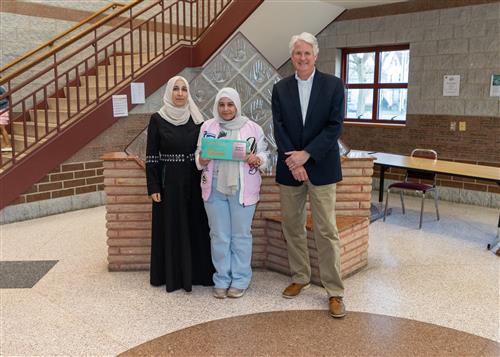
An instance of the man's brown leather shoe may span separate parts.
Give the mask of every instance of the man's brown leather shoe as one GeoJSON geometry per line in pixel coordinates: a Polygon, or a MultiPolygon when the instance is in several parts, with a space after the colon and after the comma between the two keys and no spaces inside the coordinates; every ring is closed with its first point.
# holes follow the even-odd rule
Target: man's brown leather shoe
{"type": "Polygon", "coordinates": [[[344,302],[342,297],[330,297],[329,300],[329,310],[330,316],[334,317],[335,318],[341,318],[345,316],[346,315],[346,311],[344,302]]]}
{"type": "Polygon", "coordinates": [[[288,298],[290,299],[295,297],[299,295],[301,291],[309,288],[311,284],[307,283],[308,284],[291,283],[283,292],[282,295],[284,298],[288,298]]]}

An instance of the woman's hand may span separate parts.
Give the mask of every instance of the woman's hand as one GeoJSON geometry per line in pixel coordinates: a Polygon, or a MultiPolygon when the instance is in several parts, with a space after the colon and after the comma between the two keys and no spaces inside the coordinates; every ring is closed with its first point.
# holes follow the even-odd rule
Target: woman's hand
{"type": "Polygon", "coordinates": [[[154,193],[151,195],[151,199],[155,202],[157,203],[161,202],[161,194],[159,193],[154,193]]]}
{"type": "Polygon", "coordinates": [[[258,168],[262,164],[261,159],[257,156],[253,154],[249,154],[247,158],[247,162],[250,166],[258,168]]]}
{"type": "Polygon", "coordinates": [[[201,157],[201,153],[200,151],[200,155],[198,159],[199,160],[199,164],[202,166],[207,166],[211,160],[212,159],[204,159],[201,157]]]}

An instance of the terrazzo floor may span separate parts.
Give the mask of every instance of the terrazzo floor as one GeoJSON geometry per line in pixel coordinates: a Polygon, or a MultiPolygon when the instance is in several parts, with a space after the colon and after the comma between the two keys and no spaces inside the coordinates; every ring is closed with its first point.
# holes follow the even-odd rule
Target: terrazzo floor
{"type": "MultiPolygon", "coordinates": [[[[280,333],[279,324],[291,337],[280,341],[298,346],[308,340],[294,335],[290,325],[279,321],[290,321],[305,313],[303,320],[311,321],[314,332],[321,331],[320,326],[330,323],[341,331],[343,325],[364,326],[363,322],[379,319],[382,331],[389,326],[400,326],[387,335],[395,350],[380,355],[406,355],[405,351],[413,351],[408,355],[471,355],[468,347],[482,345],[475,349],[475,355],[500,355],[498,345],[489,340],[500,342],[500,258],[485,249],[486,245],[495,237],[499,210],[440,202],[441,221],[436,221],[432,204],[427,205],[422,229],[418,230],[419,199],[408,198],[406,216],[396,205],[386,222],[376,221],[370,225],[369,265],[361,272],[345,280],[347,309],[352,312],[345,320],[334,320],[326,316],[326,294],[322,288],[314,286],[293,300],[281,299],[281,290],[290,282],[288,277],[270,271],[255,271],[251,287],[242,299],[214,300],[210,288],[194,287],[192,294],[179,291],[168,294],[162,289],[149,286],[148,272],[107,272],[106,261],[105,207],[100,207],[0,226],[0,261],[58,260],[57,264],[31,289],[0,289],[1,321],[0,354],[5,356],[20,355],[116,355],[155,339],[167,339],[182,332],[208,325],[222,319],[235,323],[233,331],[239,331],[252,319],[262,320],[261,326],[268,326],[274,321],[273,333],[280,333]],[[443,347],[432,350],[434,354],[423,352],[426,345],[435,345],[445,335],[475,341],[451,353],[443,347]],[[415,337],[419,329],[427,326],[433,332],[425,339],[415,337]],[[284,320],[267,313],[281,311],[288,316],[284,320]],[[415,331],[414,338],[408,338],[408,331],[415,331]],[[436,324],[453,330],[436,328],[436,324]],[[258,314],[239,318],[235,316],[258,314]]],[[[257,355],[250,344],[246,350],[230,350],[232,340],[229,335],[223,346],[210,344],[199,355],[257,355]]],[[[335,353],[326,349],[328,344],[316,354],[365,356],[364,348],[341,350],[345,344],[338,344],[335,353]]],[[[284,349],[270,350],[261,354],[290,354],[287,345],[284,349]]],[[[364,340],[343,334],[352,347],[364,340]]],[[[157,355],[168,354],[169,350],[160,350],[157,355]]],[[[374,330],[366,329],[366,336],[373,334],[374,330]]],[[[308,355],[308,351],[298,350],[300,355],[308,355]]],[[[250,334],[247,341],[255,341],[250,334]]],[[[396,195],[391,202],[398,202],[396,195]]],[[[333,338],[325,333],[325,338],[333,338]]]]}

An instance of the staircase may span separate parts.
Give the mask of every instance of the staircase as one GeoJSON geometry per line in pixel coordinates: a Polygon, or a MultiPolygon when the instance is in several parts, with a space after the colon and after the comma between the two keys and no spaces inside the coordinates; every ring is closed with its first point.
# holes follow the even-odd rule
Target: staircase
{"type": "MultiPolygon", "coordinates": [[[[6,206],[55,167],[63,162],[116,121],[112,114],[112,94],[127,94],[130,99],[130,82],[145,82],[146,96],[157,90],[171,77],[186,67],[201,66],[264,0],[181,0],[177,1],[137,0],[127,5],[120,5],[117,10],[60,44],[47,51],[45,46],[45,52],[26,64],[25,57],[1,69],[0,83],[8,92],[0,98],[9,97],[10,133],[12,152],[0,151],[0,209],[6,206]]],[[[133,107],[129,101],[129,110],[133,107]]]]}

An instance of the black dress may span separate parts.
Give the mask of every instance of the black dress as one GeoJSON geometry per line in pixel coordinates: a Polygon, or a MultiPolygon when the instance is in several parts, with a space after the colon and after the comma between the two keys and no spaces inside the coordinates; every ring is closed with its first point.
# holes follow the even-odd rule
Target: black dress
{"type": "Polygon", "coordinates": [[[195,124],[191,118],[185,125],[175,126],[164,119],[156,112],[151,118],[148,128],[146,166],[148,194],[161,192],[161,203],[153,202],[152,213],[152,229],[150,283],[155,286],[166,285],[167,293],[182,288],[186,291],[191,291],[193,285],[212,286],[214,269],[211,259],[208,221],[202,200],[200,182],[201,172],[196,168],[194,157],[200,126],[195,124]]]}

